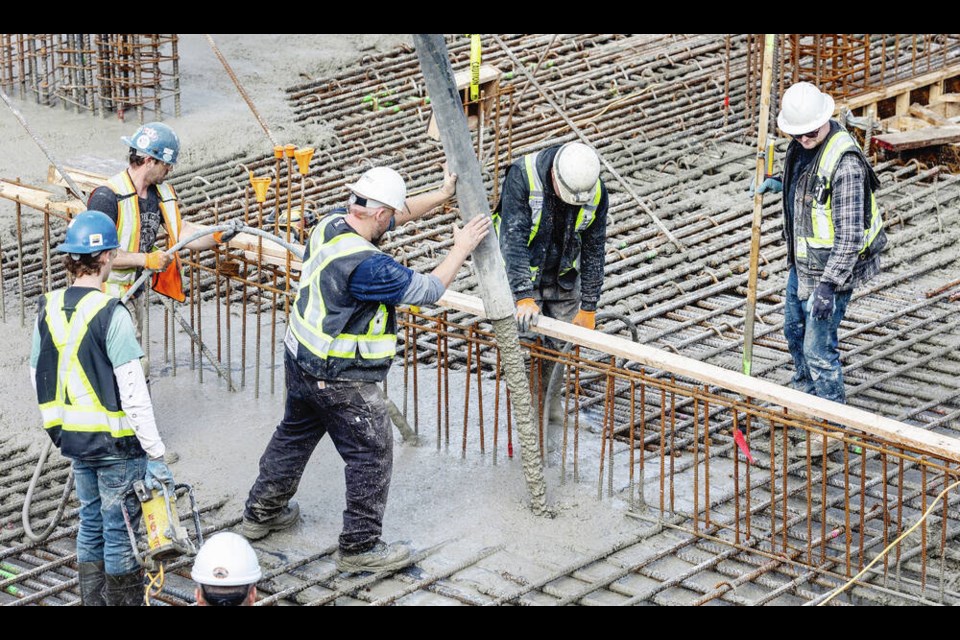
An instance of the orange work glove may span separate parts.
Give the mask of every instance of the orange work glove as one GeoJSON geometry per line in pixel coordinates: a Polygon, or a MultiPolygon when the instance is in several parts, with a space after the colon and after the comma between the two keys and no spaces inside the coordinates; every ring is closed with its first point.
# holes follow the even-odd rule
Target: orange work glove
{"type": "Polygon", "coordinates": [[[155,251],[150,253],[145,254],[145,260],[144,267],[153,271],[164,271],[173,258],[160,251],[155,251]]]}
{"type": "Polygon", "coordinates": [[[536,303],[533,298],[523,298],[517,301],[517,310],[515,316],[518,323],[518,327],[521,333],[525,333],[529,331],[531,323],[535,322],[539,316],[540,312],[540,308],[536,303]]]}
{"type": "Polygon", "coordinates": [[[572,322],[574,325],[589,329],[594,331],[596,324],[596,311],[588,311],[580,309],[574,318],[572,322]]]}

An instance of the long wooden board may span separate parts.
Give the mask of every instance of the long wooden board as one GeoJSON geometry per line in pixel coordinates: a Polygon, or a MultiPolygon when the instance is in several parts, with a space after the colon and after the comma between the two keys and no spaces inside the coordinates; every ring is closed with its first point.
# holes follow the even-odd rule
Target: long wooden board
{"type": "MultiPolygon", "coordinates": [[[[664,370],[739,393],[746,397],[767,401],[811,417],[821,418],[881,437],[889,441],[933,454],[954,461],[960,461],[960,439],[932,432],[885,417],[842,404],[826,400],[767,381],[631,341],[618,336],[612,336],[547,317],[541,316],[532,330],[540,334],[560,339],[659,369],[664,370]]],[[[447,291],[438,303],[480,317],[486,317],[481,299],[454,291],[447,291]]]]}
{"type": "Polygon", "coordinates": [[[6,179],[0,179],[0,197],[15,201],[34,209],[41,211],[49,211],[70,217],[85,210],[86,204],[72,197],[58,196],[43,189],[24,184],[20,184],[6,179]]]}
{"type": "Polygon", "coordinates": [[[956,142],[960,142],[960,126],[938,126],[909,131],[877,135],[873,137],[873,143],[884,149],[895,152],[956,142]]]}

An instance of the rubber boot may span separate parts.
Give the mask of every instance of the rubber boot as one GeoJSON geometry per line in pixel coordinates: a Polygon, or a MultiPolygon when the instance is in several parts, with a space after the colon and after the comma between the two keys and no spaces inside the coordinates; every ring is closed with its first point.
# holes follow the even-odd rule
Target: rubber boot
{"type": "Polygon", "coordinates": [[[104,564],[101,560],[96,562],[78,562],[79,588],[80,592],[81,606],[106,606],[104,595],[104,590],[106,577],[104,571],[104,564]]]}
{"type": "Polygon", "coordinates": [[[106,575],[106,582],[104,592],[106,606],[143,606],[145,590],[142,569],[130,573],[118,575],[106,575]]]}

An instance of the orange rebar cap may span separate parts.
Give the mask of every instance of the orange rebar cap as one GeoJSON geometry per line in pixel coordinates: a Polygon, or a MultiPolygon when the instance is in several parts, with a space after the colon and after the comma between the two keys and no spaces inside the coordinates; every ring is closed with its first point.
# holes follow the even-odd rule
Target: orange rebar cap
{"type": "Polygon", "coordinates": [[[307,175],[310,161],[315,150],[311,147],[296,149],[294,156],[298,166],[298,170],[301,175],[307,175]]]}
{"type": "Polygon", "coordinates": [[[251,175],[250,181],[255,193],[256,200],[259,204],[265,202],[267,192],[271,182],[271,177],[252,177],[251,175]]]}

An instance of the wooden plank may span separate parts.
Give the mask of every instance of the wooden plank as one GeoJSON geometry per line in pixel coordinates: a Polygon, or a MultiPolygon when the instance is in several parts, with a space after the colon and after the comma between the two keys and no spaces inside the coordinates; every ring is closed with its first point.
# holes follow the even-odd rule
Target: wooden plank
{"type": "Polygon", "coordinates": [[[837,107],[837,114],[841,106],[846,106],[852,110],[922,87],[943,81],[956,76],[960,76],[960,64],[953,64],[942,69],[924,74],[911,79],[898,82],[879,89],[855,96],[842,103],[838,102],[837,107]]]}
{"type": "Polygon", "coordinates": [[[943,92],[944,83],[942,80],[931,85],[929,89],[928,102],[931,103],[936,102],[939,97],[943,92]]]}
{"type": "Polygon", "coordinates": [[[935,126],[951,126],[954,124],[943,116],[935,112],[929,108],[918,103],[914,103],[910,105],[908,112],[911,115],[924,120],[935,126]]]}
{"type": "MultiPolygon", "coordinates": [[[[261,262],[286,268],[286,258],[288,251],[281,245],[273,241],[263,238],[261,262]]],[[[246,233],[239,233],[227,243],[231,248],[243,250],[249,260],[256,261],[257,257],[259,236],[246,233]]],[[[291,253],[290,262],[292,271],[301,271],[301,260],[291,253]]],[[[290,244],[298,244],[292,240],[290,244]]]]}
{"type": "Polygon", "coordinates": [[[36,187],[17,183],[4,179],[0,179],[0,197],[19,202],[24,205],[42,212],[46,210],[69,217],[86,210],[86,204],[71,196],[57,195],[36,187]]]}
{"type": "Polygon", "coordinates": [[[910,103],[910,92],[908,91],[901,94],[897,95],[896,100],[895,115],[907,115],[910,103]]]}
{"type": "MultiPolygon", "coordinates": [[[[89,194],[96,188],[105,184],[109,177],[101,174],[64,166],[64,169],[79,187],[89,194]]],[[[48,168],[48,175],[47,180],[49,184],[65,187],[68,186],[58,170],[52,164],[48,168]]]]}
{"type": "Polygon", "coordinates": [[[873,143],[887,150],[897,152],[905,150],[927,147],[949,143],[960,142],[960,126],[931,127],[917,130],[878,135],[873,137],[873,143]]]}
{"type": "MultiPolygon", "coordinates": [[[[729,390],[751,398],[773,403],[797,413],[820,419],[824,419],[883,438],[888,441],[930,453],[949,460],[960,462],[960,439],[932,432],[856,408],[823,399],[761,379],[634,342],[619,336],[612,336],[547,317],[541,316],[532,330],[540,334],[571,342],[582,346],[729,390]]],[[[448,290],[437,304],[466,312],[478,317],[485,317],[482,301],[476,297],[448,290]]]]}

